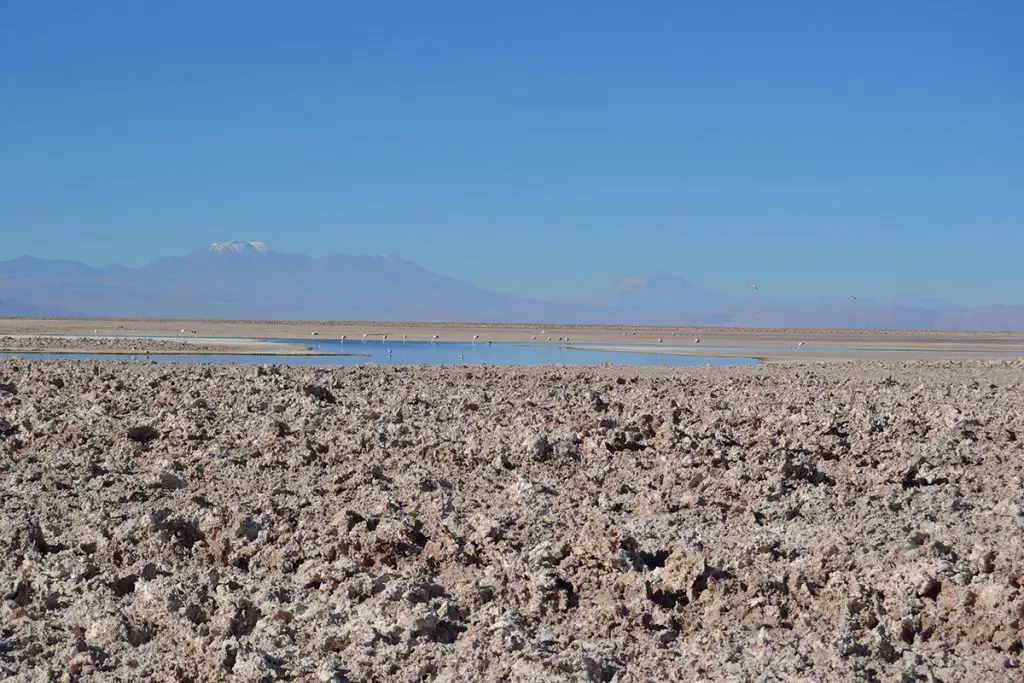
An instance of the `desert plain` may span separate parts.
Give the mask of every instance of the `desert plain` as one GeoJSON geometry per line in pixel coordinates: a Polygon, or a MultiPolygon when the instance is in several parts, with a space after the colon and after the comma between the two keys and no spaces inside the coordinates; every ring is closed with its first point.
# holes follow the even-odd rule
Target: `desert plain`
{"type": "MultiPolygon", "coordinates": [[[[690,368],[399,366],[300,367],[0,359],[0,677],[11,680],[322,681],[890,681],[1020,681],[1024,623],[1024,361],[997,359],[867,360],[690,368]]],[[[56,334],[59,330],[26,326],[0,334],[56,334]]],[[[238,327],[225,323],[225,337],[244,338],[238,327]]]]}

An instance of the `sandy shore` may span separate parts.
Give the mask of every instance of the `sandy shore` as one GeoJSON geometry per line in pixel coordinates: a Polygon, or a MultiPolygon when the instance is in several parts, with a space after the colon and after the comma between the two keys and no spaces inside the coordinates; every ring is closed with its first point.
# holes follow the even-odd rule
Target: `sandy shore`
{"type": "Polygon", "coordinates": [[[348,323],[271,321],[214,321],[79,319],[7,319],[0,319],[0,334],[50,335],[55,334],[88,335],[155,335],[181,338],[180,329],[189,330],[188,337],[250,339],[362,338],[363,333],[374,339],[386,335],[391,339],[430,340],[436,335],[440,341],[471,341],[477,335],[480,340],[553,343],[596,344],[609,347],[640,346],[654,352],[716,357],[729,356],[756,357],[766,361],[874,359],[920,360],[963,357],[1012,358],[1024,356],[1024,333],[815,330],[770,329],[573,326],[354,322],[348,323]]]}
{"type": "Polygon", "coordinates": [[[408,681],[887,680],[1020,681],[1024,606],[1024,362],[853,363],[725,368],[253,367],[0,359],[0,677],[15,680],[237,680],[408,681]]]}

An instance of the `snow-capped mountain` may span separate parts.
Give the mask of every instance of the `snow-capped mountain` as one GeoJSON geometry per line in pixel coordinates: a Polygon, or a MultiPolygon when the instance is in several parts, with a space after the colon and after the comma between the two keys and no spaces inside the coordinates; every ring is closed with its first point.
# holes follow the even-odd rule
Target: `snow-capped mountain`
{"type": "Polygon", "coordinates": [[[208,249],[212,252],[224,252],[245,253],[249,252],[266,253],[270,251],[269,247],[266,243],[258,241],[251,241],[247,242],[237,241],[230,241],[226,242],[213,242],[208,249]]]}

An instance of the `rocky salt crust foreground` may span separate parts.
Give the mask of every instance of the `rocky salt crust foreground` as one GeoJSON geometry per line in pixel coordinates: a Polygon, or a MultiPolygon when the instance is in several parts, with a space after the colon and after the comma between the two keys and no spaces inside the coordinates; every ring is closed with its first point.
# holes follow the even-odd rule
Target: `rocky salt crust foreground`
{"type": "Polygon", "coordinates": [[[0,675],[18,680],[629,681],[658,680],[1021,680],[1024,564],[1022,502],[1024,456],[1024,364],[1009,362],[646,370],[631,369],[350,367],[326,369],[5,360],[0,365],[0,675]]]}

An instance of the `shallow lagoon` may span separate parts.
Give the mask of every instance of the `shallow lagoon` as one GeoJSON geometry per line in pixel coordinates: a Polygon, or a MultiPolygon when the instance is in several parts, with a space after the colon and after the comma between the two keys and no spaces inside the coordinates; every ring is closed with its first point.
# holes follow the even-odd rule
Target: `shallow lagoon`
{"type": "Polygon", "coordinates": [[[508,365],[583,365],[652,366],[755,365],[758,361],[751,358],[717,358],[591,349],[546,344],[466,342],[428,342],[418,341],[273,339],[266,341],[287,342],[309,345],[319,352],[351,355],[299,356],[225,354],[221,355],[99,354],[4,354],[0,357],[18,356],[41,360],[67,359],[126,360],[186,363],[216,363],[305,365],[402,364],[450,365],[469,364],[508,365]]]}

